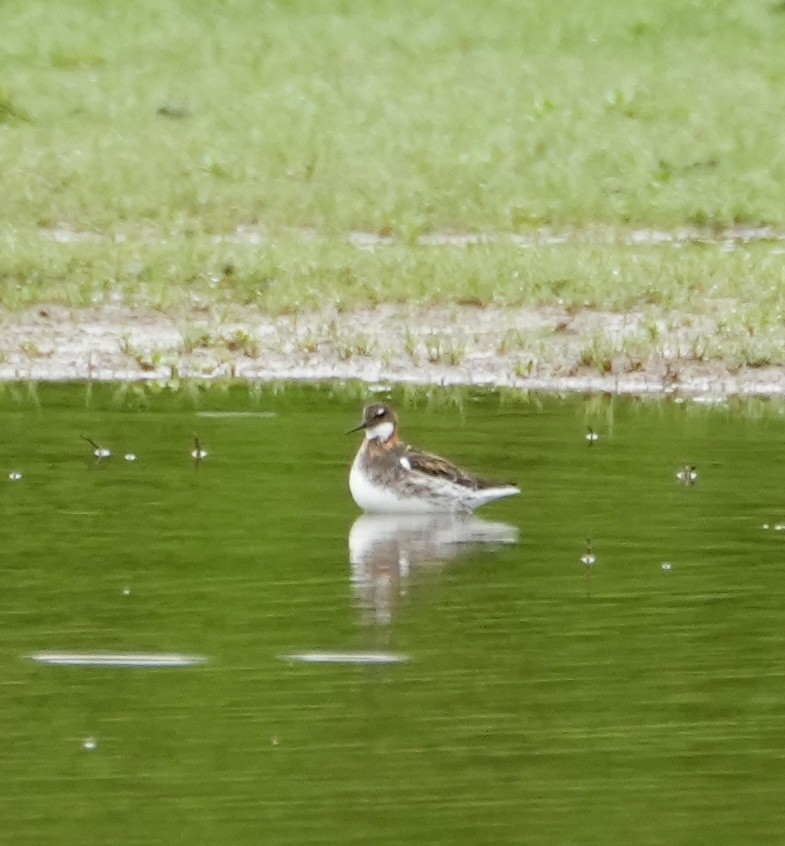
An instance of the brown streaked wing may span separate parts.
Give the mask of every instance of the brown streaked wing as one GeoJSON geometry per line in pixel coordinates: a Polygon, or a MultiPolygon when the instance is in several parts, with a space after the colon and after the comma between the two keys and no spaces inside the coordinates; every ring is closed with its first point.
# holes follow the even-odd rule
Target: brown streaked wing
{"type": "Polygon", "coordinates": [[[476,477],[470,474],[439,456],[415,451],[408,447],[401,455],[406,458],[412,469],[430,476],[441,478],[470,489],[475,490],[494,486],[494,483],[476,477]]]}

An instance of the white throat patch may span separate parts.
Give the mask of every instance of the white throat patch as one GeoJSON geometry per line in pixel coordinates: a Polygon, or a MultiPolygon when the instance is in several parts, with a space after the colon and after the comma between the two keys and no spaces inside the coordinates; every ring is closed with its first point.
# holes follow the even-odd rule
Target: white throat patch
{"type": "Polygon", "coordinates": [[[366,428],[365,431],[365,436],[367,440],[378,440],[381,442],[385,442],[392,436],[394,429],[394,424],[389,421],[385,421],[374,426],[366,428]]]}

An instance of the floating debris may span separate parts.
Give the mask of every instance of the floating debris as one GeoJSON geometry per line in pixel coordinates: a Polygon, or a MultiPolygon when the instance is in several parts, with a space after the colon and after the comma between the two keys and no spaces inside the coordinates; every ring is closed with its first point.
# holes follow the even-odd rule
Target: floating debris
{"type": "Polygon", "coordinates": [[[198,462],[202,460],[208,456],[208,451],[202,447],[200,440],[197,435],[194,435],[194,448],[191,452],[191,456],[194,460],[198,462]]]}
{"type": "Polygon", "coordinates": [[[8,475],[8,479],[12,481],[16,481],[20,480],[24,477],[21,472],[12,471],[8,475]]]}
{"type": "Polygon", "coordinates": [[[585,435],[585,439],[588,443],[588,446],[591,447],[595,442],[599,440],[599,434],[594,431],[591,427],[587,427],[587,434],[585,435]]]}
{"type": "Polygon", "coordinates": [[[96,739],[92,737],[88,737],[83,740],[82,745],[85,750],[89,751],[93,751],[97,749],[98,743],[96,739]]]}
{"type": "Polygon", "coordinates": [[[670,571],[672,568],[672,563],[667,561],[666,561],[661,564],[661,569],[664,571],[670,571]]]}
{"type": "Polygon", "coordinates": [[[198,411],[195,415],[205,418],[272,418],[277,416],[277,412],[267,411],[198,411]]]}
{"type": "Polygon", "coordinates": [[[698,472],[696,467],[692,465],[684,465],[676,474],[677,479],[686,486],[694,485],[698,479],[698,472]]]}
{"type": "Polygon", "coordinates": [[[586,551],[582,557],[581,555],[580,561],[584,566],[588,567],[592,567],[596,562],[596,557],[593,552],[592,548],[591,541],[587,539],[586,551]]]}
{"type": "Polygon", "coordinates": [[[126,453],[124,456],[124,460],[128,462],[133,462],[137,460],[137,458],[136,454],[132,453],[126,453]]]}
{"type": "Polygon", "coordinates": [[[131,588],[127,586],[123,588],[123,595],[126,596],[130,596],[131,594],[131,588]]]}
{"type": "Polygon", "coordinates": [[[282,660],[293,661],[312,664],[336,664],[369,665],[388,664],[405,662],[409,660],[408,656],[393,653],[377,652],[307,652],[282,656],[282,660]]]}
{"type": "Polygon", "coordinates": [[[727,406],[727,398],[721,395],[705,394],[704,395],[700,395],[692,397],[692,402],[696,404],[715,406],[727,406]]]}
{"type": "Polygon", "coordinates": [[[202,656],[189,655],[172,653],[101,653],[41,652],[28,656],[33,660],[44,665],[71,666],[94,666],[140,668],[164,668],[189,667],[205,663],[207,659],[202,656]]]}
{"type": "Polygon", "coordinates": [[[89,443],[93,448],[93,455],[98,459],[107,458],[111,456],[111,450],[105,447],[102,447],[89,437],[82,435],[82,439],[89,443]]]}

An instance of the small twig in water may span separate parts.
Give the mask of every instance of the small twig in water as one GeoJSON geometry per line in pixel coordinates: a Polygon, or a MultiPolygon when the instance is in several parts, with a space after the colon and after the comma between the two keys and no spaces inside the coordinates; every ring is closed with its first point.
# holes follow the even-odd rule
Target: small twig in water
{"type": "Polygon", "coordinates": [[[111,451],[107,448],[101,446],[88,436],[82,435],[80,437],[87,442],[93,447],[93,454],[98,459],[106,458],[111,455],[111,451]]]}
{"type": "Polygon", "coordinates": [[[199,437],[195,434],[193,435],[194,441],[194,448],[191,453],[191,456],[197,463],[208,456],[208,451],[202,447],[199,437]]]}

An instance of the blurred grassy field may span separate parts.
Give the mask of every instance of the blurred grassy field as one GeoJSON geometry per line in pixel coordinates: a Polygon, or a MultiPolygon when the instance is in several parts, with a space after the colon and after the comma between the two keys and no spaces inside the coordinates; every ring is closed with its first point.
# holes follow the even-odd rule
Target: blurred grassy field
{"type": "Polygon", "coordinates": [[[785,140],[783,126],[785,6],[765,0],[660,0],[636,4],[605,0],[568,4],[495,0],[486,3],[286,2],[163,0],[116,6],[87,1],[6,0],[0,38],[0,295],[9,308],[46,300],[81,306],[112,298],[157,308],[186,307],[193,297],[231,299],[279,312],[332,300],[348,308],[380,301],[547,303],[625,309],[643,301],[669,308],[705,308],[701,300],[750,299],[750,283],[761,292],[764,313],[780,312],[785,260],[777,244],[728,250],[721,245],[634,245],[626,238],[640,228],[713,232],[738,226],[785,228],[785,140]],[[494,241],[471,247],[431,246],[417,240],[432,233],[494,233],[494,241]],[[503,236],[544,230],[576,238],[570,245],[535,244],[524,249],[503,236]],[[396,238],[363,251],[347,237],[354,231],[396,238]]]}

